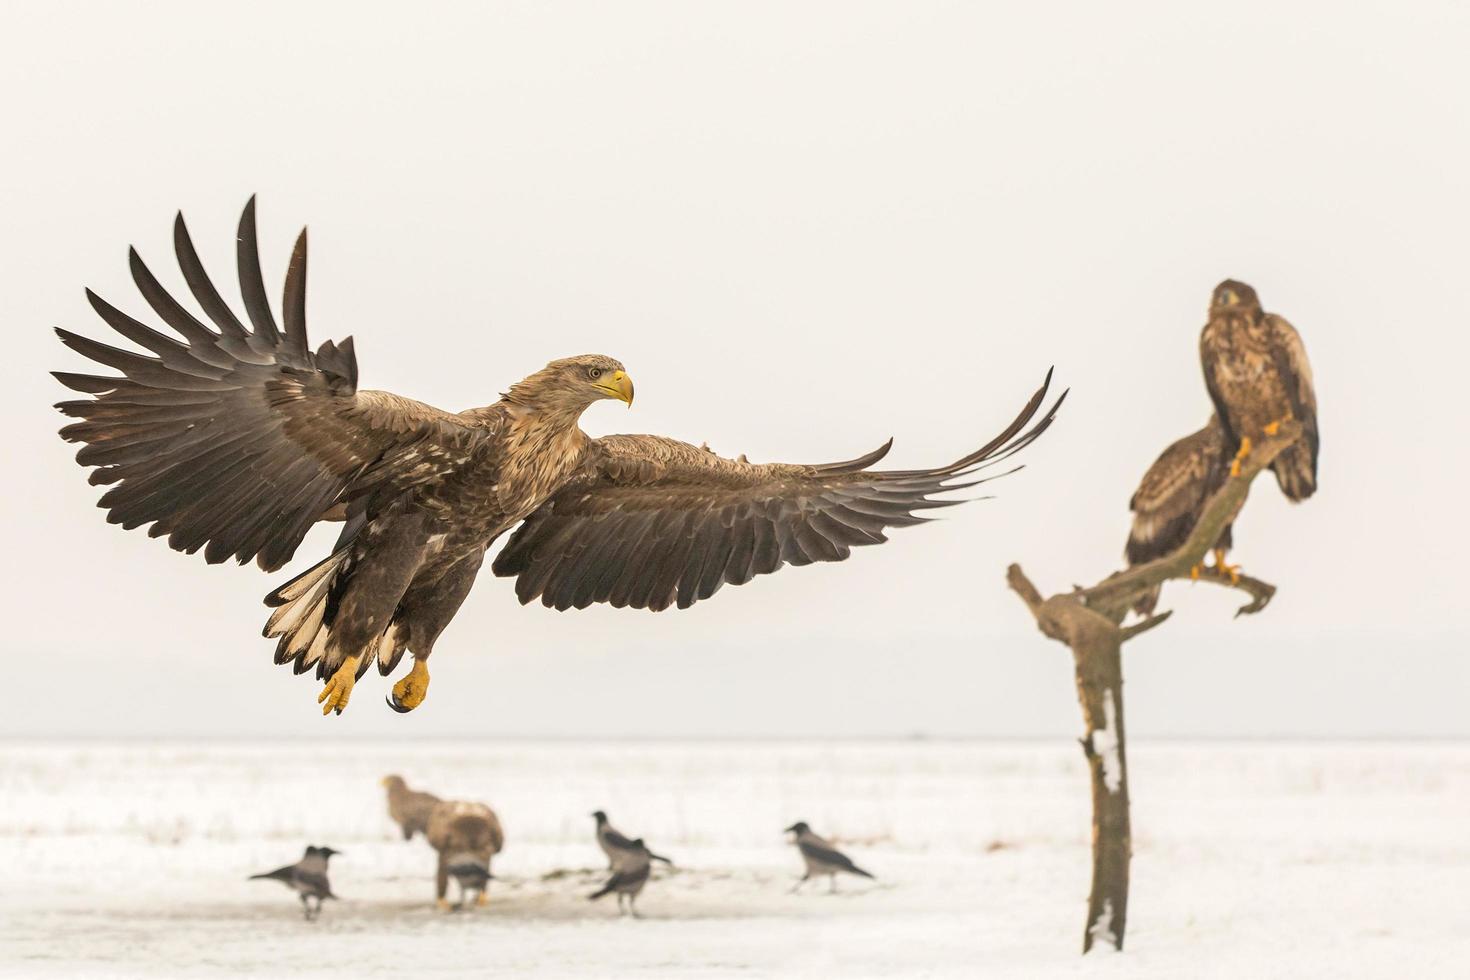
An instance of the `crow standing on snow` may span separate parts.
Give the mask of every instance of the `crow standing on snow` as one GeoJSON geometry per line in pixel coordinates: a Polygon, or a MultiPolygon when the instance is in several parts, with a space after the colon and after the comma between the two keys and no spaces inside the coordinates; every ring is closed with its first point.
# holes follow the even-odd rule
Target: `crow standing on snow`
{"type": "Polygon", "coordinates": [[[320,912],[323,900],[336,897],[331,890],[327,875],[329,858],[339,852],[329,847],[318,847],[309,845],[300,861],[271,872],[249,876],[250,880],[261,879],[277,880],[297,892],[302,903],[304,916],[308,920],[314,919],[320,912]],[[315,909],[310,903],[311,897],[316,899],[315,909]]]}
{"type": "Polygon", "coordinates": [[[871,879],[875,876],[855,865],[850,858],[836,849],[829,841],[814,833],[807,823],[800,821],[786,828],[786,832],[794,835],[793,842],[800,852],[805,863],[805,873],[791,891],[798,891],[804,883],[815,875],[828,875],[831,891],[835,892],[836,876],[840,873],[847,873],[871,879]]]}
{"type": "Polygon", "coordinates": [[[617,892],[619,913],[624,915],[624,898],[628,899],[626,912],[635,918],[639,917],[635,907],[636,899],[650,877],[652,855],[647,849],[642,839],[627,842],[627,850],[617,852],[613,874],[600,890],[589,896],[589,900],[595,900],[607,894],[617,892]]]}
{"type": "Polygon", "coordinates": [[[596,821],[596,836],[598,844],[608,858],[610,870],[618,871],[624,863],[631,862],[635,864],[641,859],[640,849],[647,854],[646,858],[672,865],[672,860],[642,848],[642,839],[635,841],[628,838],[611,825],[605,811],[597,810],[592,815],[596,821]]]}

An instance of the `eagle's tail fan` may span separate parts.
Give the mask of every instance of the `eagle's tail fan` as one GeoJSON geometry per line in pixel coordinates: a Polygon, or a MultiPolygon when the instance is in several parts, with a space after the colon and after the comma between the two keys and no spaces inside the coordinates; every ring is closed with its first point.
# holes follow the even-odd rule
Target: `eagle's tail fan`
{"type": "Polygon", "coordinates": [[[324,560],[276,589],[265,598],[265,603],[274,608],[263,630],[263,635],[268,638],[279,638],[274,658],[276,665],[292,663],[294,672],[303,673],[320,663],[326,652],[331,630],[329,608],[334,591],[340,593],[339,582],[352,551],[350,546],[334,553],[324,560]]]}
{"type": "MultiPolygon", "coordinates": [[[[279,639],[274,659],[277,665],[292,663],[294,672],[300,674],[322,664],[330,640],[336,601],[341,595],[351,574],[353,547],[350,542],[326,559],[279,587],[265,598],[265,603],[274,609],[263,631],[264,637],[279,639]]],[[[394,619],[367,649],[359,668],[359,677],[376,661],[380,674],[387,675],[396,667],[408,645],[408,628],[394,619]]]]}
{"type": "Polygon", "coordinates": [[[1294,503],[1311,497],[1316,489],[1315,454],[1310,446],[1299,443],[1290,447],[1280,454],[1272,464],[1272,468],[1280,488],[1285,496],[1294,503]]]}

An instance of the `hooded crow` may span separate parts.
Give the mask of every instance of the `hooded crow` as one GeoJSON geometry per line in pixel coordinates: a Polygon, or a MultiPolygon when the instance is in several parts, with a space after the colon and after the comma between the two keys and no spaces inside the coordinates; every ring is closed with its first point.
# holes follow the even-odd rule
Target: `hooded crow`
{"type": "MultiPolygon", "coordinates": [[[[608,858],[610,870],[617,871],[625,863],[630,861],[635,864],[640,859],[639,852],[643,840],[634,841],[628,838],[611,825],[604,811],[598,810],[592,814],[596,822],[596,836],[598,844],[608,858]]],[[[672,860],[641,848],[650,860],[658,861],[672,866],[672,860]]]]}
{"type": "Polygon", "coordinates": [[[314,919],[320,912],[323,900],[329,898],[338,898],[332,893],[327,874],[329,857],[341,853],[329,847],[318,847],[308,845],[300,861],[268,873],[252,875],[249,880],[262,879],[277,880],[298,893],[303,906],[304,917],[309,921],[314,919]],[[315,908],[309,902],[312,897],[316,899],[315,908]]]}
{"type": "Polygon", "coordinates": [[[805,864],[805,873],[793,888],[793,892],[798,891],[804,883],[815,875],[825,875],[829,877],[830,891],[835,892],[836,876],[841,872],[872,879],[876,877],[855,865],[850,858],[836,849],[831,842],[814,833],[806,822],[799,821],[784,830],[793,835],[793,842],[800,852],[805,864]]]}
{"type": "Polygon", "coordinates": [[[624,902],[626,897],[626,913],[635,918],[639,918],[635,905],[637,897],[650,877],[652,855],[647,849],[642,839],[628,841],[626,850],[618,852],[615,861],[614,872],[601,889],[589,896],[590,901],[615,892],[618,896],[619,914],[624,914],[624,902]]]}

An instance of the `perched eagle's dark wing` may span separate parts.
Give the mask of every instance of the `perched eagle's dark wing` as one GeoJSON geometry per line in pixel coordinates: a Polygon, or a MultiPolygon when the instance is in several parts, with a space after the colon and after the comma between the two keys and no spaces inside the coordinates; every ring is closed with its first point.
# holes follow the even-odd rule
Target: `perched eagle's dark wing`
{"type": "Polygon", "coordinates": [[[712,595],[725,583],[738,585],[784,566],[844,560],[853,546],[883,543],[885,528],[921,523],[914,512],[954,504],[955,500],[932,499],[930,495],[983,481],[955,482],[1007,457],[1034,441],[1051,423],[1065,393],[1026,431],[1043,405],[1051,375],[1013,422],[981,449],[947,466],[923,470],[869,471],[889,447],[848,462],[819,465],[759,464],[725,458],[686,443],[655,436],[610,436],[595,441],[591,464],[523,523],[492,565],[498,576],[517,576],[516,591],[523,604],[540,596],[544,605],[558,609],[583,608],[595,602],[660,610],[676,603],[681,609],[712,595]]]}
{"type": "MultiPolygon", "coordinates": [[[[1229,471],[1224,431],[1216,415],[1204,428],[1171,444],[1147,470],[1129,504],[1134,516],[1125,552],[1129,565],[1141,564],[1172,553],[1185,542],[1193,530],[1206,503],[1223,484],[1229,471]]],[[[1157,601],[1160,589],[1156,588],[1138,600],[1134,608],[1142,615],[1150,615],[1157,601]]],[[[1227,549],[1231,542],[1231,526],[1227,525],[1216,546],[1227,549]]]]}
{"type": "Polygon", "coordinates": [[[1311,496],[1315,490],[1319,441],[1316,398],[1312,372],[1301,337],[1292,325],[1282,317],[1269,313],[1264,318],[1270,329],[1273,359],[1288,398],[1292,416],[1303,426],[1299,442],[1279,455],[1272,465],[1280,487],[1289,500],[1299,501],[1311,496]]]}
{"type": "Polygon", "coordinates": [[[1204,504],[1223,483],[1228,471],[1223,430],[1215,417],[1206,427],[1171,444],[1148,469],[1130,501],[1130,509],[1135,514],[1125,553],[1130,564],[1140,564],[1170,553],[1185,542],[1197,521],[1204,504]]]}
{"type": "Polygon", "coordinates": [[[245,328],[206,276],[180,215],[174,227],[175,247],[186,282],[214,328],[204,324],[166,292],[133,250],[129,255],[133,278],[145,300],[178,337],[156,331],[87,291],[90,304],[110,327],[154,356],[111,347],[65,330],[57,330],[66,346],[122,374],[117,378],[60,372],[55,375],[65,386],[93,397],[58,404],[62,413],[80,420],[60,430],[64,439],[87,444],[76,454],[79,464],[96,467],[89,482],[111,485],[98,504],[108,509],[108,521],[132,528],[151,523],[150,536],[167,536],[170,547],[190,554],[202,547],[210,564],[232,557],[272,570],[286,564],[312,524],[327,517],[343,517],[347,504],[362,510],[380,492],[390,495],[453,470],[483,433],[468,420],[389,393],[357,390],[357,367],[351,339],[308,349],[305,320],[306,234],[299,237],[286,275],[282,330],[276,326],[259,270],[253,198],[241,217],[237,252],[241,290],[251,329],[245,328]]]}

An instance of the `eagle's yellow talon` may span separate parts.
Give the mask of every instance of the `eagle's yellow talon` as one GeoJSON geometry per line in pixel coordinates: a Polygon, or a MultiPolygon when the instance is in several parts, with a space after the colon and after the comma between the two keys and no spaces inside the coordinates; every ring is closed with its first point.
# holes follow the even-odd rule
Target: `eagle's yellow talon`
{"type": "Polygon", "coordinates": [[[1240,578],[1240,565],[1229,565],[1226,560],[1226,549],[1216,548],[1212,550],[1214,561],[1214,569],[1217,574],[1228,576],[1232,585],[1238,585],[1240,578]]]}
{"type": "Polygon", "coordinates": [[[319,695],[318,700],[323,706],[323,715],[335,712],[339,714],[347,706],[356,678],[359,656],[347,657],[328,680],[319,695]]]}
{"type": "Polygon", "coordinates": [[[1274,436],[1278,434],[1282,424],[1280,420],[1269,422],[1264,428],[1265,435],[1274,436]]]}
{"type": "Polygon", "coordinates": [[[1248,437],[1242,437],[1239,448],[1232,462],[1229,474],[1233,477],[1240,476],[1242,467],[1241,464],[1244,459],[1249,456],[1252,449],[1251,439],[1248,437]]]}
{"type": "Polygon", "coordinates": [[[482,890],[479,894],[476,900],[476,906],[485,906],[488,902],[488,893],[482,890]]]}
{"type": "Polygon", "coordinates": [[[1198,581],[1202,572],[1202,564],[1197,563],[1191,567],[1189,574],[1191,581],[1198,581]]]}
{"type": "Polygon", "coordinates": [[[425,660],[415,659],[409,674],[394,685],[389,703],[399,713],[410,711],[419,706],[425,699],[430,679],[425,660]]]}
{"type": "Polygon", "coordinates": [[[447,899],[443,898],[436,899],[436,907],[441,911],[451,911],[451,904],[447,899]]]}

